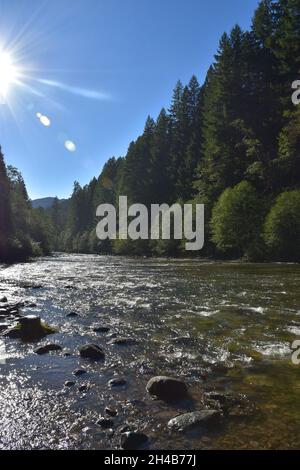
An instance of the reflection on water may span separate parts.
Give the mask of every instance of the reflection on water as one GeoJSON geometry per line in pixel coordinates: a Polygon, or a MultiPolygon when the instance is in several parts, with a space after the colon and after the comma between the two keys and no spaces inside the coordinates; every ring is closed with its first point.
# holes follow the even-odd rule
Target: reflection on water
{"type": "MultiPolygon", "coordinates": [[[[33,353],[37,343],[22,343],[17,340],[3,339],[0,343],[0,412],[2,419],[0,434],[0,448],[115,448],[119,446],[120,429],[127,424],[148,433],[152,448],[297,448],[300,444],[299,366],[291,364],[291,343],[300,335],[300,266],[291,264],[259,264],[215,263],[184,260],[133,259],[87,255],[58,255],[29,263],[0,268],[0,297],[5,295],[11,303],[24,302],[22,313],[34,313],[59,330],[49,338],[63,347],[63,352],[39,356],[33,353]],[[201,409],[203,390],[230,391],[246,395],[256,408],[251,416],[230,418],[217,433],[205,438],[169,434],[166,426],[168,419],[185,410],[201,409]],[[188,383],[193,398],[190,402],[172,406],[150,399],[144,388],[150,376],[164,374],[181,377],[188,383]],[[78,355],[78,348],[88,342],[95,342],[103,346],[107,357],[104,363],[88,363],[78,355]],[[104,431],[95,423],[107,405],[118,410],[113,431],[104,431]],[[111,389],[107,382],[114,377],[126,377],[127,386],[111,389]],[[126,346],[111,344],[116,335],[136,340],[126,346]],[[109,333],[96,333],[91,329],[94,324],[110,327],[109,333]],[[79,367],[87,369],[87,373],[75,379],[72,372],[79,367]],[[63,386],[67,380],[76,381],[72,387],[63,386]],[[78,316],[67,316],[73,310],[78,316]],[[79,388],[86,384],[86,391],[79,388]]],[[[1,316],[1,324],[13,321],[1,316]]]]}

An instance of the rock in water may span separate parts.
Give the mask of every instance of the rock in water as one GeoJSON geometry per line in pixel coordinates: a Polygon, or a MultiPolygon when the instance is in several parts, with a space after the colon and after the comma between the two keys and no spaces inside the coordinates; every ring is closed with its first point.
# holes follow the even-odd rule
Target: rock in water
{"type": "Polygon", "coordinates": [[[105,358],[105,354],[102,348],[95,344],[87,344],[89,345],[82,346],[79,351],[80,352],[80,356],[84,358],[88,358],[94,360],[102,360],[105,358]]]}
{"type": "Polygon", "coordinates": [[[6,296],[5,296],[1,298],[0,301],[0,302],[5,303],[8,301],[6,296]]]}
{"type": "Polygon", "coordinates": [[[197,427],[202,428],[208,426],[214,420],[220,416],[219,412],[215,410],[203,410],[201,411],[197,411],[183,414],[176,417],[172,419],[168,422],[168,427],[173,431],[178,431],[182,432],[197,428],[197,427]]]}
{"type": "Polygon", "coordinates": [[[72,317],[76,317],[79,315],[75,312],[73,311],[69,313],[68,312],[67,317],[71,317],[72,319],[72,317]]]}
{"type": "Polygon", "coordinates": [[[48,335],[56,332],[56,330],[48,325],[41,322],[40,317],[32,315],[28,315],[20,318],[18,324],[14,327],[8,330],[3,335],[13,338],[19,338],[25,341],[32,341],[40,339],[48,335]]]}
{"type": "Polygon", "coordinates": [[[127,384],[126,380],[123,378],[114,378],[110,380],[109,380],[108,384],[110,387],[114,387],[123,386],[127,384]]]}
{"type": "Polygon", "coordinates": [[[100,326],[97,325],[93,326],[92,330],[95,332],[100,333],[105,333],[110,331],[110,327],[104,326],[100,326]]]}
{"type": "Polygon", "coordinates": [[[142,446],[146,445],[148,441],[148,437],[144,434],[139,432],[125,432],[121,437],[121,447],[125,450],[134,450],[142,446]]]}
{"type": "Polygon", "coordinates": [[[62,350],[62,347],[60,345],[52,343],[39,347],[34,350],[35,353],[41,355],[45,354],[51,351],[58,351],[62,350]]]}
{"type": "Polygon", "coordinates": [[[75,381],[67,381],[63,384],[65,385],[63,386],[70,387],[75,385],[75,381]]]}
{"type": "Polygon", "coordinates": [[[73,371],[73,375],[78,376],[84,375],[84,374],[88,372],[84,369],[77,369],[73,371]]]}
{"type": "Polygon", "coordinates": [[[172,401],[184,398],[187,396],[188,390],[186,384],[182,381],[178,379],[170,377],[164,376],[157,376],[152,378],[151,378],[147,384],[146,389],[149,394],[156,396],[156,397],[165,401],[172,401]]]}
{"type": "Polygon", "coordinates": [[[103,428],[105,429],[112,428],[114,425],[114,421],[110,418],[100,417],[96,424],[97,424],[103,428]]]}
{"type": "Polygon", "coordinates": [[[105,409],[105,413],[108,414],[108,415],[113,417],[117,415],[117,410],[113,409],[109,407],[106,407],[105,409]]]}
{"type": "Polygon", "coordinates": [[[114,339],[109,343],[112,344],[122,346],[132,345],[136,343],[136,341],[135,340],[131,338],[122,337],[118,337],[114,339]]]}

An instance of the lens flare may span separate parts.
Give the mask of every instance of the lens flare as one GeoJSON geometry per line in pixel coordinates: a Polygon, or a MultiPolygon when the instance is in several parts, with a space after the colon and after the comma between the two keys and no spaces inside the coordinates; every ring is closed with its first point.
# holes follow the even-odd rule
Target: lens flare
{"type": "Polygon", "coordinates": [[[46,126],[44,127],[49,127],[51,124],[51,122],[49,118],[45,115],[42,115],[39,111],[37,114],[36,112],[36,117],[38,118],[42,125],[46,126]]]}
{"type": "Polygon", "coordinates": [[[66,140],[64,146],[65,144],[65,148],[70,152],[75,152],[76,150],[76,144],[73,142],[69,140],[66,140]]]}

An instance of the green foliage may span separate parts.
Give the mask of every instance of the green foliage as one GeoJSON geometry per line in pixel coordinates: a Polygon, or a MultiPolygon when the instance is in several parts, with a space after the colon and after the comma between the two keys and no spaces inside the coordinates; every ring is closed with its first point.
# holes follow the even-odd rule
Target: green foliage
{"type": "Polygon", "coordinates": [[[264,236],[266,244],[270,248],[272,257],[281,260],[292,261],[290,260],[300,261],[300,190],[294,190],[285,192],[279,195],[267,216],[264,226],[264,236]]]}
{"type": "Polygon", "coordinates": [[[222,194],[216,203],[213,209],[211,222],[212,234],[212,239],[218,249],[223,252],[238,256],[251,253],[253,245],[258,243],[263,217],[262,207],[263,205],[261,199],[254,188],[248,182],[244,181],[232,188],[227,188],[222,194]]]}

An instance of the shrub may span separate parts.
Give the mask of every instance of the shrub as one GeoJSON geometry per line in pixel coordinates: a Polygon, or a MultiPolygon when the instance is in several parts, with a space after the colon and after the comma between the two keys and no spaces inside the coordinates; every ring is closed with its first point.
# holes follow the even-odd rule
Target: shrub
{"type": "Polygon", "coordinates": [[[252,257],[255,256],[255,251],[261,251],[261,241],[260,234],[263,220],[264,206],[259,195],[249,182],[244,181],[232,188],[228,188],[223,192],[213,208],[211,222],[212,240],[216,246],[221,252],[234,256],[240,256],[245,254],[252,257]]]}
{"type": "Polygon", "coordinates": [[[264,238],[266,245],[271,249],[271,255],[277,259],[288,261],[300,261],[300,190],[294,190],[282,193],[278,196],[266,218],[264,226],[264,238]]]}

